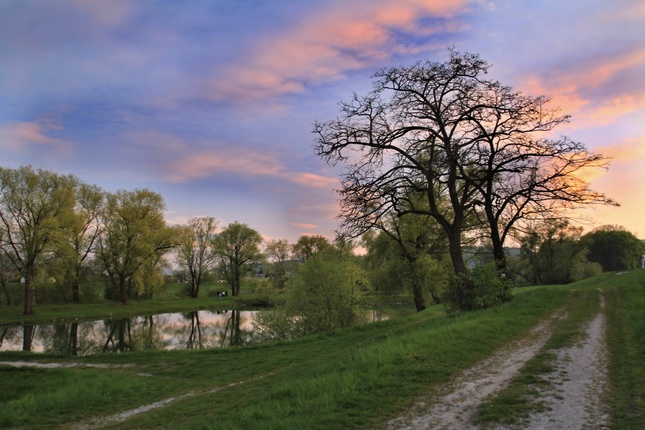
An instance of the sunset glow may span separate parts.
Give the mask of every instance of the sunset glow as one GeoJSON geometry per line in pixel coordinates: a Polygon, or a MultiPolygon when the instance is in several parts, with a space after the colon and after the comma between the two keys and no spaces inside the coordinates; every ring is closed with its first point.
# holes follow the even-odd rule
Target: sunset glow
{"type": "Polygon", "coordinates": [[[313,122],[333,119],[338,113],[338,102],[371,90],[370,75],[382,68],[447,59],[451,45],[458,51],[476,53],[492,65],[489,76],[524,93],[549,97],[572,121],[554,131],[613,159],[608,171],[583,172],[583,179],[622,205],[584,211],[586,230],[605,224],[619,224],[645,239],[645,103],[645,8],[640,0],[592,0],[588,2],[485,0],[379,0],[271,2],[162,1],[158,2],[59,0],[0,1],[0,166],[30,165],[74,176],[108,190],[148,188],[163,195],[168,207],[167,220],[179,224],[194,216],[212,215],[223,225],[237,220],[248,224],[269,239],[287,239],[294,243],[301,234],[318,234],[332,238],[337,225],[337,193],[343,168],[325,165],[313,152],[313,122]]]}

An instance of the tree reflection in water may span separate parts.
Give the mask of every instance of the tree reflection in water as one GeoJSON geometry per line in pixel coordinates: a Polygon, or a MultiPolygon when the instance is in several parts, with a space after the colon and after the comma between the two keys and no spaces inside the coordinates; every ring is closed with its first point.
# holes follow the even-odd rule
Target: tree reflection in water
{"type": "Polygon", "coordinates": [[[198,349],[237,346],[253,342],[253,321],[257,311],[237,311],[196,311],[185,313],[152,315],[130,318],[84,322],[72,321],[65,323],[4,327],[0,328],[0,351],[20,351],[44,352],[82,356],[97,353],[120,352],[151,350],[198,349]]]}
{"type": "Polygon", "coordinates": [[[103,348],[103,352],[126,352],[131,350],[132,341],[131,330],[131,318],[121,318],[114,320],[110,320],[106,323],[111,329],[107,340],[103,348]],[[116,336],[116,342],[115,339],[115,334],[116,336]]]}
{"type": "Polygon", "coordinates": [[[196,310],[188,313],[185,317],[190,323],[190,333],[186,345],[187,349],[191,350],[196,349],[203,349],[202,340],[202,335],[201,328],[199,320],[199,314],[196,310]]]}

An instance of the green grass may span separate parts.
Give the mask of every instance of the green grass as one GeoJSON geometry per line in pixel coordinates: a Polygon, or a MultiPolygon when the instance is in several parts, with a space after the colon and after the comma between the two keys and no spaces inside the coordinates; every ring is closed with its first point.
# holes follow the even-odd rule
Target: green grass
{"type": "Polygon", "coordinates": [[[638,270],[617,277],[617,283],[606,289],[608,329],[608,341],[611,354],[610,370],[612,391],[609,400],[612,411],[612,428],[642,428],[645,420],[645,270],[638,270]]]}
{"type": "MultiPolygon", "coordinates": [[[[405,411],[420,397],[485,357],[512,339],[526,335],[533,326],[559,308],[566,307],[570,315],[557,330],[551,345],[566,345],[577,337],[577,324],[593,313],[599,287],[606,292],[610,333],[615,330],[622,361],[618,362],[612,348],[612,391],[615,428],[637,428],[629,425],[642,421],[645,384],[643,341],[645,322],[637,310],[643,306],[645,271],[621,276],[606,275],[597,279],[564,287],[521,288],[510,303],[487,310],[462,314],[445,314],[440,306],[415,315],[291,341],[227,349],[95,355],[87,357],[66,357],[20,353],[0,353],[0,361],[24,360],[94,364],[128,365],[104,369],[82,368],[50,369],[0,368],[0,426],[16,426],[22,428],[64,428],[67,424],[116,413],[186,393],[193,393],[165,407],[112,424],[108,428],[262,429],[379,428],[389,419],[405,411]],[[626,374],[619,374],[618,365],[631,365],[626,374]],[[616,315],[612,316],[611,306],[617,306],[616,315]]],[[[543,360],[533,364],[537,368],[526,372],[528,378],[542,372],[543,360]]]]}
{"type": "Polygon", "coordinates": [[[211,284],[203,287],[199,297],[195,299],[180,294],[181,284],[172,284],[166,288],[152,299],[144,300],[130,300],[126,306],[114,301],[102,300],[95,303],[36,304],[35,309],[35,315],[23,316],[23,306],[0,307],[0,325],[31,323],[35,324],[53,321],[80,319],[84,320],[110,318],[129,317],[151,314],[213,309],[235,309],[244,307],[254,298],[243,296],[236,298],[230,297],[219,299],[215,297],[212,291],[225,289],[221,285],[211,284]]]}

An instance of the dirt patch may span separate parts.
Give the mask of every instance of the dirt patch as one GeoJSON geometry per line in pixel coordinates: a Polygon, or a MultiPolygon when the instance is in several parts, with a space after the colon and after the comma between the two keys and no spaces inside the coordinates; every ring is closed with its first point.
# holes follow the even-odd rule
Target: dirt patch
{"type": "Polygon", "coordinates": [[[152,410],[166,407],[180,400],[196,396],[203,395],[213,394],[232,387],[261,379],[273,374],[273,372],[265,375],[261,375],[247,380],[235,382],[225,385],[205,390],[188,392],[178,396],[165,399],[150,404],[144,405],[112,415],[93,418],[89,420],[68,425],[67,427],[74,430],[91,430],[100,428],[109,425],[123,422],[135,416],[148,412],[152,410]]]}
{"type": "Polygon", "coordinates": [[[49,369],[64,368],[74,368],[78,367],[107,369],[108,368],[124,368],[132,366],[128,364],[122,365],[95,364],[81,363],[52,363],[34,362],[14,361],[8,362],[3,360],[0,364],[1,365],[20,368],[22,367],[39,368],[49,369]]]}

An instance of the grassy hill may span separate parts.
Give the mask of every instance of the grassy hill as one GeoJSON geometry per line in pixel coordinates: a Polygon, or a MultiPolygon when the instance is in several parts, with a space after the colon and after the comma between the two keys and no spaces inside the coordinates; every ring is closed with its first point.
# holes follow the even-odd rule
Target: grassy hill
{"type": "MultiPolygon", "coordinates": [[[[0,362],[35,362],[71,366],[54,368],[14,367],[0,363],[0,427],[39,428],[75,428],[74,424],[94,424],[102,428],[172,428],[227,429],[380,428],[384,422],[405,410],[420,396],[491,354],[496,349],[512,340],[529,334],[531,328],[558,309],[565,309],[568,316],[556,329],[553,340],[563,344],[574,342],[581,323],[599,311],[598,296],[600,288],[605,298],[610,352],[610,373],[612,429],[638,428],[645,420],[645,269],[619,275],[611,273],[566,286],[520,288],[510,303],[489,310],[460,314],[446,314],[440,306],[415,315],[291,341],[217,350],[154,352],[68,357],[19,353],[0,353],[0,362]],[[140,407],[150,408],[148,412],[119,417],[114,415],[140,407]]],[[[516,411],[510,410],[502,414],[501,420],[530,411],[530,401],[516,411]]],[[[546,370],[537,367],[526,371],[538,373],[546,370]]]]}

